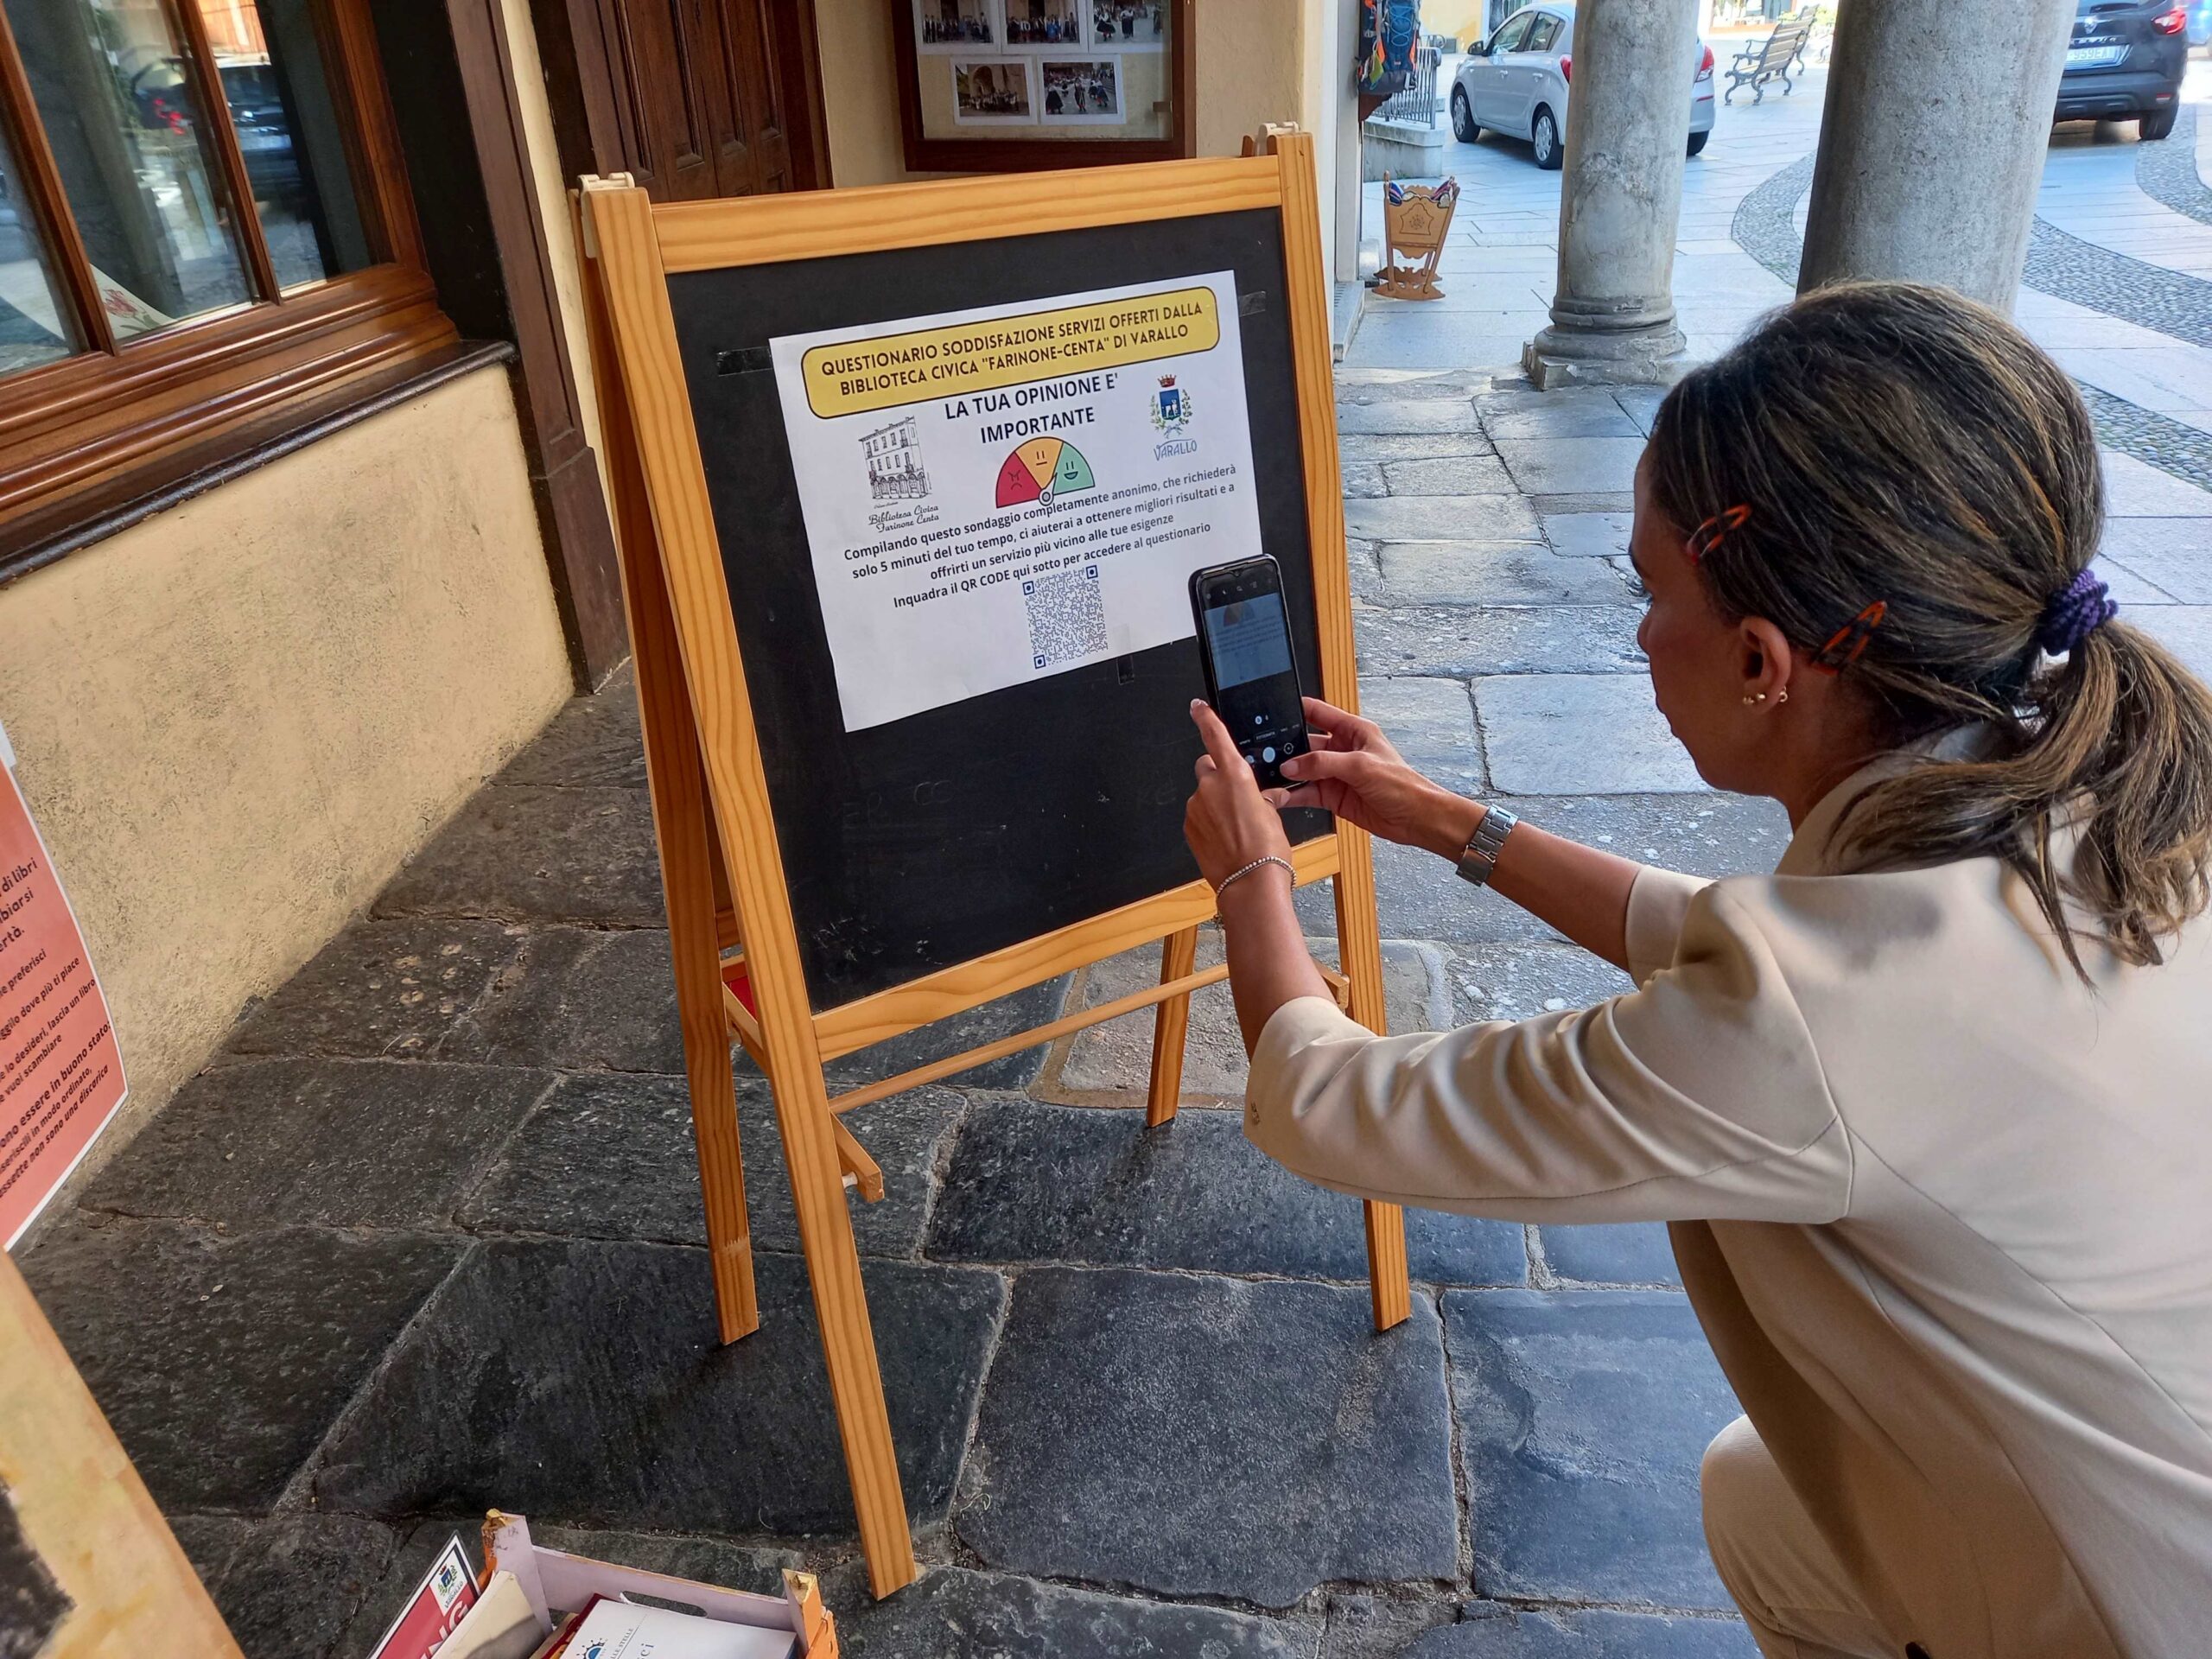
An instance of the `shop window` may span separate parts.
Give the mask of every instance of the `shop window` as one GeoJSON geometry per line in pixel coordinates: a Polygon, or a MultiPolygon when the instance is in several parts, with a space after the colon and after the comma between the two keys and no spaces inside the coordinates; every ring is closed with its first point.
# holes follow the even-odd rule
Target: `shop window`
{"type": "Polygon", "coordinates": [[[315,417],[348,387],[451,346],[454,334],[436,312],[373,45],[367,0],[0,0],[0,559],[76,517],[165,484],[210,458],[226,434],[239,441],[315,417]]]}

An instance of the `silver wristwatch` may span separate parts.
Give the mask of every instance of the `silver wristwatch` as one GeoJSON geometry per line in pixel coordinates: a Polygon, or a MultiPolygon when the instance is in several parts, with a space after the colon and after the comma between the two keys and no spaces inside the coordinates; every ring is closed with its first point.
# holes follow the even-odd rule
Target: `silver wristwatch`
{"type": "Polygon", "coordinates": [[[1506,838],[1519,822],[1515,815],[1500,806],[1489,806],[1460,855],[1456,867],[1460,877],[1478,887],[1488,885],[1495,870],[1497,861],[1506,838]]]}

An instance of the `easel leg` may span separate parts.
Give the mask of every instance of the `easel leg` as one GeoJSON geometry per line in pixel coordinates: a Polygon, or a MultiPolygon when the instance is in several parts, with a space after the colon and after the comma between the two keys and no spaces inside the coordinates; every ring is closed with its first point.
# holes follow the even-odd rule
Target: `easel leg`
{"type": "MultiPolygon", "coordinates": [[[[1179,1107],[1189,1015],[1189,997],[1187,994],[1166,1000],[1158,1005],[1147,1104],[1147,1127],[1157,1127],[1173,1120],[1179,1107]]],[[[1162,941],[1162,983],[1185,976],[1194,971],[1198,931],[1193,927],[1168,936],[1162,941]]]]}
{"type": "MultiPolygon", "coordinates": [[[[1339,871],[1334,880],[1341,969],[1351,982],[1350,1014],[1377,1033],[1387,1032],[1382,959],[1370,842],[1364,831],[1338,821],[1339,871]]],[[[1410,1316],[1410,1291],[1402,1208],[1392,1205],[1366,1202],[1364,1211],[1374,1322],[1378,1331],[1389,1329],[1410,1316]]]]}
{"type": "MultiPolygon", "coordinates": [[[[712,827],[696,730],[683,679],[674,626],[658,563],[635,537],[650,529],[633,524],[625,542],[623,565],[652,805],[671,935],[671,953],[711,1260],[719,1336],[725,1344],[751,1334],[760,1324],[718,940],[716,893],[721,858],[712,827]]],[[[637,500],[634,492],[620,491],[617,503],[637,500]]]]}
{"type": "Polygon", "coordinates": [[[829,1378],[873,1592],[880,1599],[918,1577],[836,1139],[836,1128],[818,1065],[795,1080],[771,1079],[829,1378]]]}

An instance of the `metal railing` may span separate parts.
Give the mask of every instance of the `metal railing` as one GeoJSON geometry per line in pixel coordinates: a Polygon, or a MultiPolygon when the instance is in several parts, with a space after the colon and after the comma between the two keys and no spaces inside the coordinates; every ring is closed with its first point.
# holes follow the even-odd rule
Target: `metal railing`
{"type": "Polygon", "coordinates": [[[1420,126],[1435,126],[1440,109],[1438,86],[1441,54],[1435,46],[1425,41],[1417,50],[1415,73],[1407,88],[1382,102],[1369,118],[1420,126]]]}

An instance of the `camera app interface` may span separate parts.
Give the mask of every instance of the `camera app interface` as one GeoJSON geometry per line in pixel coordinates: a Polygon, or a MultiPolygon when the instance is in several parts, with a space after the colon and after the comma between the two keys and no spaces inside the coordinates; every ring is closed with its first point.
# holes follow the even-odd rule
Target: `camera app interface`
{"type": "Polygon", "coordinates": [[[1265,785],[1280,783],[1279,762],[1305,747],[1304,722],[1281,593],[1269,590],[1224,598],[1211,594],[1204,616],[1217,689],[1217,710],[1265,785]]]}

